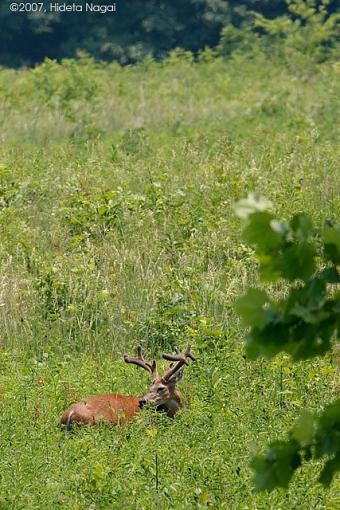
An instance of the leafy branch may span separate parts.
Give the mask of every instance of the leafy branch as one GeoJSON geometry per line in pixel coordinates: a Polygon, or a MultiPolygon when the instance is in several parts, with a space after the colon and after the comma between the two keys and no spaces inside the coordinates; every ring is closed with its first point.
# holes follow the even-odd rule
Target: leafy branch
{"type": "MultiPolygon", "coordinates": [[[[274,282],[282,278],[289,282],[288,296],[275,302],[263,289],[251,288],[238,301],[236,307],[245,325],[251,327],[246,339],[246,353],[251,360],[262,356],[270,359],[282,351],[291,355],[293,360],[300,360],[322,355],[331,349],[333,340],[340,329],[340,295],[332,286],[340,283],[340,275],[337,267],[340,263],[340,227],[327,224],[321,229],[315,229],[309,217],[304,214],[297,214],[289,222],[277,220],[270,211],[271,202],[251,194],[247,199],[239,201],[235,206],[236,214],[247,221],[243,230],[243,239],[254,246],[259,265],[259,274],[262,282],[274,282]]],[[[318,480],[325,485],[329,485],[334,475],[340,468],[340,399],[327,406],[318,418],[306,413],[301,416],[293,429],[289,432],[287,441],[277,441],[269,445],[267,452],[256,456],[250,465],[255,471],[255,484],[258,490],[271,490],[278,486],[287,487],[294,472],[301,464],[302,460],[318,459],[330,455],[318,480]]]]}
{"type": "Polygon", "coordinates": [[[258,490],[272,490],[278,486],[287,488],[294,472],[301,464],[303,460],[318,459],[325,457],[330,457],[326,462],[318,479],[324,486],[329,486],[335,473],[340,470],[340,446],[339,442],[340,426],[340,399],[325,408],[322,414],[318,418],[307,412],[301,415],[292,429],[288,434],[289,438],[285,441],[276,441],[270,444],[265,454],[256,455],[252,460],[251,466],[255,471],[255,485],[258,490]]]}

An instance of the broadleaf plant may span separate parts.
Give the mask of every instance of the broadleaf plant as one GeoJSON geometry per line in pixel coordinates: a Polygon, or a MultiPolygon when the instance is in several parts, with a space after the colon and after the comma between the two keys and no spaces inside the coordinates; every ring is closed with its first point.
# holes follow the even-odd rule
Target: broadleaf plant
{"type": "MultiPolygon", "coordinates": [[[[245,295],[238,299],[236,307],[245,325],[251,328],[246,338],[246,354],[251,359],[262,357],[270,359],[282,352],[288,353],[295,361],[323,355],[332,348],[332,342],[337,338],[340,327],[340,296],[336,288],[340,281],[339,267],[340,259],[340,227],[327,224],[322,229],[315,229],[309,217],[304,214],[297,214],[289,222],[278,220],[269,210],[271,203],[263,198],[252,195],[234,205],[236,214],[246,221],[243,231],[243,239],[254,247],[259,266],[259,274],[262,282],[275,282],[280,279],[286,280],[289,289],[284,299],[274,300],[262,289],[250,288],[245,295]]],[[[288,432],[288,440],[272,442],[265,453],[256,455],[250,463],[256,474],[254,479],[257,490],[272,490],[276,487],[287,487],[295,470],[306,460],[328,457],[318,480],[326,486],[330,484],[334,475],[340,468],[340,400],[336,400],[325,408],[318,418],[307,412],[301,415],[293,429],[288,432]]]]}

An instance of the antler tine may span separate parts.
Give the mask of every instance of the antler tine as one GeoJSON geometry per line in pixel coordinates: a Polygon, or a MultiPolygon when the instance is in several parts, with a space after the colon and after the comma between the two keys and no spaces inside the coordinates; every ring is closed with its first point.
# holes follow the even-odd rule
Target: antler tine
{"type": "Polygon", "coordinates": [[[186,358],[188,357],[194,361],[196,360],[195,356],[191,353],[190,348],[191,350],[191,346],[188,344],[184,353],[182,355],[176,347],[175,350],[176,354],[174,355],[164,353],[162,356],[164,360],[165,359],[171,361],[184,361],[185,364],[188,365],[187,361],[186,363],[186,358]]]}
{"type": "Polygon", "coordinates": [[[126,354],[124,354],[124,362],[134,364],[143,368],[148,371],[151,375],[153,380],[155,380],[158,376],[156,365],[156,361],[154,359],[152,363],[152,364],[145,361],[145,360],[142,354],[142,348],[141,346],[137,346],[137,357],[132,357],[126,354]]]}
{"type": "Polygon", "coordinates": [[[164,360],[165,359],[169,361],[177,361],[176,365],[172,366],[171,365],[162,378],[164,381],[168,381],[183,365],[188,365],[187,358],[189,358],[194,361],[196,360],[195,356],[192,353],[190,344],[188,344],[184,353],[182,355],[176,347],[175,352],[177,353],[173,355],[164,353],[162,356],[164,360]]]}

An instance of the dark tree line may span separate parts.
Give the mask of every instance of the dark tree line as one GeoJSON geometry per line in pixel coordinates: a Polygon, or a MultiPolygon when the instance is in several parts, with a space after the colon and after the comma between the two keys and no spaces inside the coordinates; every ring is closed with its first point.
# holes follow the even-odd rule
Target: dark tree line
{"type": "MultiPolygon", "coordinates": [[[[87,52],[97,59],[116,60],[123,64],[135,62],[148,55],[161,59],[172,49],[178,47],[195,52],[207,46],[212,47],[218,43],[221,30],[225,25],[231,24],[239,28],[249,17],[249,11],[254,10],[269,18],[274,18],[287,12],[287,4],[285,0],[244,0],[240,2],[232,0],[116,0],[116,13],[96,14],[87,12],[63,13],[59,12],[11,13],[9,7],[11,0],[0,0],[0,65],[12,66],[33,65],[41,61],[46,57],[58,59],[75,56],[82,50],[87,52]]],[[[94,0],[98,4],[112,4],[115,0],[94,0]]],[[[47,10],[50,3],[57,0],[43,0],[47,10]]],[[[86,0],[75,0],[75,3],[85,6],[86,0]]],[[[60,4],[65,2],[71,4],[72,0],[58,0],[60,4]]],[[[331,0],[329,8],[336,3],[331,0]]]]}

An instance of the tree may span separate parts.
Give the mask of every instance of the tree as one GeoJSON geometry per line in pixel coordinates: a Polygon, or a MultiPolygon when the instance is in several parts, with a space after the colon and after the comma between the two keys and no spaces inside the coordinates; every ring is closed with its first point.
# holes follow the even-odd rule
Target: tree
{"type": "MultiPolygon", "coordinates": [[[[87,52],[96,59],[105,60],[116,60],[123,64],[136,62],[148,55],[157,58],[162,58],[171,50],[178,47],[195,53],[206,47],[215,47],[219,41],[222,28],[228,27],[233,31],[231,35],[226,31],[224,41],[227,55],[231,52],[228,42],[231,38],[231,50],[235,41],[242,38],[242,33],[254,18],[253,10],[258,13],[257,19],[258,27],[255,31],[266,32],[265,27],[260,27],[261,22],[267,24],[288,15],[292,21],[300,14],[292,12],[291,3],[284,0],[244,0],[240,3],[234,0],[136,0],[99,0],[99,5],[116,4],[116,12],[104,14],[87,12],[71,12],[67,13],[55,12],[10,12],[9,6],[12,0],[6,0],[0,4],[0,64],[15,67],[21,65],[33,65],[42,61],[46,57],[52,59],[73,58],[82,50],[87,52]]],[[[335,8],[336,4],[335,0],[323,0],[324,8],[330,14],[335,8]]],[[[77,5],[86,6],[86,0],[78,0],[77,5]]],[[[44,8],[48,8],[50,2],[43,1],[44,8]]],[[[317,31],[314,31],[313,40],[317,41],[317,31]]],[[[302,2],[294,0],[294,5],[302,2]]],[[[250,25],[253,32],[255,27],[250,25]]]]}
{"type": "MultiPolygon", "coordinates": [[[[177,0],[167,1],[145,0],[116,1],[116,13],[106,14],[83,12],[71,12],[66,14],[58,12],[11,13],[9,9],[10,1],[6,0],[0,8],[0,44],[1,50],[0,63],[8,65],[22,63],[31,65],[40,61],[46,57],[59,59],[67,57],[76,57],[78,50],[85,50],[97,59],[116,60],[123,64],[135,62],[148,55],[158,58],[165,56],[172,48],[180,47],[194,52],[206,46],[216,46],[221,29],[229,20],[229,4],[223,0],[177,0]]],[[[112,0],[100,0],[100,5],[113,4],[112,0]]],[[[86,0],[81,0],[76,3],[85,6],[86,0]]]]}
{"type": "MultiPolygon", "coordinates": [[[[246,326],[251,327],[246,339],[246,354],[251,360],[262,356],[271,359],[282,351],[290,354],[293,360],[302,360],[324,354],[331,349],[340,329],[340,294],[334,288],[340,281],[338,267],[340,263],[340,227],[327,223],[320,229],[314,228],[309,217],[304,214],[297,214],[288,222],[279,220],[269,211],[271,204],[267,200],[251,195],[247,199],[239,201],[235,206],[236,213],[247,222],[243,230],[243,239],[254,246],[259,265],[259,272],[262,282],[274,283],[283,278],[288,284],[287,297],[274,301],[263,289],[253,288],[238,300],[236,307],[246,326]]],[[[340,468],[340,399],[325,407],[319,417],[306,412],[301,415],[293,429],[288,432],[288,440],[272,442],[265,453],[254,457],[250,465],[255,471],[255,484],[258,490],[271,490],[278,486],[287,487],[294,472],[304,460],[327,458],[318,481],[329,486],[334,475],[340,468]]]]}

